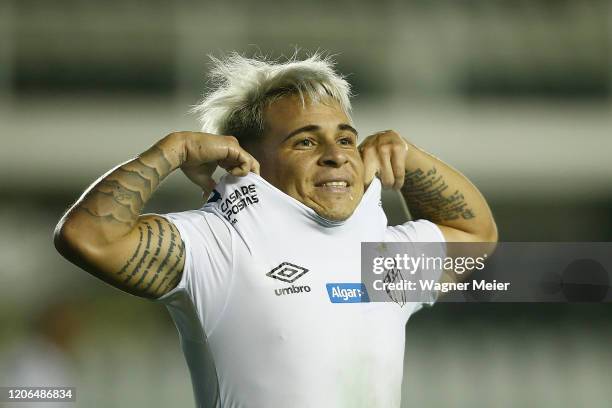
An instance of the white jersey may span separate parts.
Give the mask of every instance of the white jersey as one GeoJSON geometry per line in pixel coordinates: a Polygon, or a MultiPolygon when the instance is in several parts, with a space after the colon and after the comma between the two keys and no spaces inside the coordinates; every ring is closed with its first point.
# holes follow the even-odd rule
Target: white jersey
{"type": "Polygon", "coordinates": [[[177,287],[157,300],[166,304],[178,329],[184,354],[190,370],[197,407],[321,408],[326,407],[399,407],[400,403],[406,323],[410,315],[421,307],[421,303],[409,303],[401,307],[397,303],[355,302],[351,296],[361,281],[360,247],[364,241],[443,242],[443,236],[437,226],[423,219],[390,228],[381,206],[381,187],[379,179],[374,179],[351,217],[344,222],[332,222],[321,217],[308,207],[277,189],[256,174],[251,173],[244,177],[224,176],[207,204],[202,209],[164,215],[177,227],[185,244],[186,260],[182,278],[177,287]]]}

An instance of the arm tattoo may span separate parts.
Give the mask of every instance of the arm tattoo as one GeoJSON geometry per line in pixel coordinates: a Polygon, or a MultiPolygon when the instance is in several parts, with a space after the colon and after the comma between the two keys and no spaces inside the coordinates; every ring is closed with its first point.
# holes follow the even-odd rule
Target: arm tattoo
{"type": "Polygon", "coordinates": [[[435,166],[428,171],[424,171],[419,168],[406,174],[406,181],[402,190],[410,211],[415,219],[427,219],[433,222],[450,221],[460,219],[470,219],[475,217],[474,211],[467,204],[462,193],[458,189],[453,192],[448,191],[449,187],[441,174],[438,173],[435,166]]]}
{"type": "Polygon", "coordinates": [[[131,252],[125,252],[124,246],[119,250],[125,257],[117,263],[106,255],[99,263],[101,269],[107,272],[106,265],[113,264],[109,267],[111,276],[103,276],[119,287],[138,295],[157,297],[174,287],[181,278],[185,260],[185,248],[179,232],[173,224],[159,217],[140,216],[145,205],[164,178],[175,168],[159,146],[154,146],[140,156],[117,167],[92,186],[73,209],[85,215],[81,222],[85,231],[96,234],[102,244],[118,243],[120,245],[130,245],[131,252]]]}
{"type": "Polygon", "coordinates": [[[156,218],[152,221],[143,221],[139,226],[139,241],[132,255],[117,273],[118,277],[127,274],[123,279],[123,283],[141,292],[158,296],[174,287],[180,278],[184,264],[184,244],[176,228],[170,222],[163,222],[156,218]],[[154,283],[159,282],[154,288],[154,283]],[[154,239],[155,234],[157,239],[154,239]]]}
{"type": "MultiPolygon", "coordinates": [[[[163,259],[159,264],[155,273],[155,274],[144,289],[149,290],[150,288],[164,270],[169,270],[167,266],[176,248],[177,240],[177,236],[172,228],[170,231],[170,240],[166,254],[163,259]]],[[[161,223],[156,218],[155,222],[156,221],[160,229],[160,243],[163,239],[163,232],[161,223]]]]}
{"type": "Polygon", "coordinates": [[[124,164],[119,167],[91,189],[79,207],[93,217],[98,217],[100,222],[114,221],[124,224],[130,228],[133,228],[144,206],[160,183],[174,168],[159,147],[155,146],[150,151],[148,162],[154,162],[154,165],[145,163],[141,157],[135,159],[124,164]]]}
{"type": "Polygon", "coordinates": [[[131,257],[127,260],[123,267],[121,268],[117,274],[117,275],[121,275],[125,273],[132,265],[136,258],[140,253],[140,250],[142,246],[143,236],[143,230],[142,226],[138,226],[139,232],[139,241],[137,246],[134,252],[131,257]]]}
{"type": "Polygon", "coordinates": [[[146,230],[146,245],[135,266],[129,275],[124,279],[123,283],[128,284],[134,276],[141,271],[142,266],[149,255],[151,254],[150,249],[150,245],[153,234],[151,225],[147,222],[143,223],[146,230]]]}
{"type": "Polygon", "coordinates": [[[181,239],[180,243],[179,252],[176,256],[173,264],[169,271],[164,276],[160,283],[154,291],[156,293],[160,293],[160,289],[163,286],[164,291],[168,290],[174,287],[178,282],[181,276],[182,271],[184,266],[184,243],[181,239]]]}
{"type": "Polygon", "coordinates": [[[78,206],[74,209],[77,210],[82,211],[94,218],[95,218],[104,223],[118,223],[128,227],[132,224],[129,222],[123,221],[117,218],[114,214],[110,213],[106,214],[101,214],[94,210],[88,209],[85,204],[78,206]]]}

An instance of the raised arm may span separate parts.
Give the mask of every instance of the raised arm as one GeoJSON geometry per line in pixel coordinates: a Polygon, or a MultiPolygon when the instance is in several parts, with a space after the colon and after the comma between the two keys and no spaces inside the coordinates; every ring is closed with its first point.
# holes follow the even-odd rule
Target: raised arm
{"type": "Polygon", "coordinates": [[[476,187],[461,173],[437,158],[414,145],[410,145],[408,154],[405,183],[401,190],[412,215],[416,218],[428,219],[438,225],[445,237],[446,241],[453,242],[497,242],[497,229],[490,209],[485,199],[476,187]]]}
{"type": "Polygon", "coordinates": [[[497,228],[490,209],[485,199],[475,186],[461,173],[434,156],[403,139],[395,131],[384,131],[368,137],[360,146],[366,167],[366,180],[368,181],[378,174],[384,187],[400,189],[411,213],[415,219],[425,219],[437,224],[448,242],[497,242],[497,228]]]}
{"type": "Polygon", "coordinates": [[[195,183],[205,190],[210,190],[214,185],[211,176],[218,164],[237,176],[244,176],[250,171],[259,172],[259,165],[252,156],[242,149],[235,138],[195,132],[177,132],[169,135],[135,158],[115,167],[93,183],[59,221],[54,234],[54,242],[57,249],[65,258],[95,276],[120,289],[138,296],[156,298],[170,291],[179,282],[185,262],[185,251],[183,242],[177,229],[164,218],[153,214],[141,214],[144,206],[165,177],[179,167],[195,183]]]}

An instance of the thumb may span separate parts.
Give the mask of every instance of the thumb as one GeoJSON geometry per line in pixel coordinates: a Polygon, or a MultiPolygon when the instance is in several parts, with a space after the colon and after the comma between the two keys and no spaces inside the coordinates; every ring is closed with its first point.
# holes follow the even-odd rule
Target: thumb
{"type": "Polygon", "coordinates": [[[187,176],[190,181],[197,185],[203,190],[210,189],[211,191],[215,184],[214,180],[212,179],[212,175],[217,167],[216,163],[209,163],[205,164],[201,164],[197,166],[182,166],[181,169],[183,173],[187,176]]]}

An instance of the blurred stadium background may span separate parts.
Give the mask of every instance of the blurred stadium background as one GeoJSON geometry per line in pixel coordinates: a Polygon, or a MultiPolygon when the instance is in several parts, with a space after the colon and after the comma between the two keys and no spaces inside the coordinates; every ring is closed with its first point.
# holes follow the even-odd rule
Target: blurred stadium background
{"type": "MultiPolygon", "coordinates": [[[[355,87],[354,118],[362,134],[392,128],[462,171],[479,186],[492,205],[503,241],[612,241],[612,2],[604,0],[566,1],[522,0],[309,2],[260,0],[256,2],[154,1],[0,0],[0,269],[0,385],[18,385],[37,380],[77,385],[78,407],[136,407],[193,406],[191,385],[174,326],[164,308],[113,290],[60,258],[52,246],[52,230],[62,213],[95,178],[119,162],[127,160],[173,130],[197,130],[196,119],[186,113],[205,89],[206,53],[221,55],[233,50],[277,56],[292,54],[297,45],[308,52],[321,48],[337,55],[338,66],[355,87]]],[[[607,304],[440,304],[413,317],[407,328],[403,407],[612,407],[612,308],[607,304]]],[[[200,206],[200,193],[181,174],[173,174],[147,207],[150,212],[172,212],[200,206]]]]}

